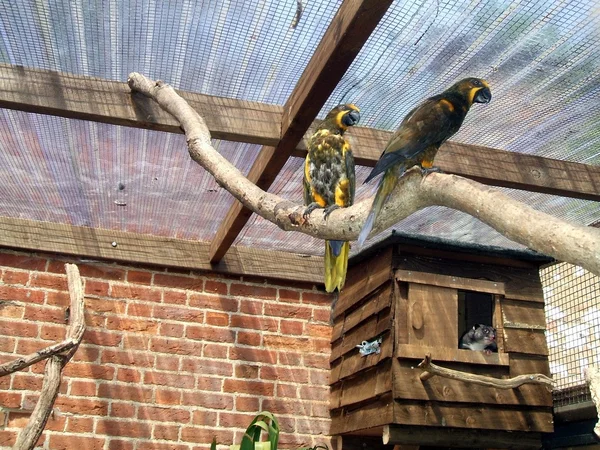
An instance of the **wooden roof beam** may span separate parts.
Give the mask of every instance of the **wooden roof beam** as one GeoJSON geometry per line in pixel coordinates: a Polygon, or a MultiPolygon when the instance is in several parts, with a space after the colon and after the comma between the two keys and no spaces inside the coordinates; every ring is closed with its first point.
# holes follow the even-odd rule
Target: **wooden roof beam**
{"type": "MultiPolygon", "coordinates": [[[[391,4],[392,0],[345,0],[336,14],[284,107],[281,125],[281,139],[277,145],[263,147],[248,175],[249,179],[265,191],[273,183],[278,173],[292,154],[344,74],[391,4]]],[[[251,216],[251,212],[236,201],[231,207],[211,243],[210,254],[210,262],[217,262],[223,257],[251,216]]]]}

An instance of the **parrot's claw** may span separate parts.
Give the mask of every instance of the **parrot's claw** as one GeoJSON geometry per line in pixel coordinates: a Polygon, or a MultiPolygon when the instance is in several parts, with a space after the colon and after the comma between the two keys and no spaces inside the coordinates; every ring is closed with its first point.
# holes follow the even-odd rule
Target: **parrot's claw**
{"type": "Polygon", "coordinates": [[[321,207],[318,203],[314,202],[307,206],[302,215],[305,220],[307,220],[310,214],[316,209],[321,207]]]}
{"type": "Polygon", "coordinates": [[[436,172],[437,173],[443,173],[443,172],[439,167],[433,166],[429,168],[425,168],[421,167],[421,172],[422,176],[427,176],[428,174],[436,172]]]}
{"type": "Polygon", "coordinates": [[[323,215],[325,220],[327,220],[330,213],[339,208],[341,207],[336,204],[333,204],[324,209],[324,211],[323,215]]]}

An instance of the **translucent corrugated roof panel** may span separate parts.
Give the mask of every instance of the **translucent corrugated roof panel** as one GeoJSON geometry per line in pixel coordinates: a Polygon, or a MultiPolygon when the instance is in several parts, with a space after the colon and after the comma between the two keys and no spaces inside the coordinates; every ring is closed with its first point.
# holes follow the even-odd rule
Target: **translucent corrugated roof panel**
{"type": "MultiPolygon", "coordinates": [[[[596,165],[600,164],[600,16],[596,1],[557,1],[461,0],[452,2],[394,2],[321,111],[321,116],[340,101],[354,101],[362,110],[361,125],[394,130],[408,111],[422,100],[466,76],[486,77],[492,86],[493,100],[489,105],[475,105],[454,141],[596,165]]],[[[133,71],[164,80],[178,89],[281,105],[286,102],[342,1],[302,1],[305,10],[294,28],[297,1],[114,1],[26,0],[18,2],[0,2],[0,62],[122,81],[133,71]]],[[[189,159],[183,136],[5,110],[0,110],[0,215],[11,216],[210,241],[234,200],[208,174],[189,159]]],[[[397,230],[460,241],[510,247],[519,247],[469,215],[434,206],[409,217],[392,227],[397,230]]],[[[254,216],[235,243],[302,253],[322,253],[323,243],[302,234],[285,232],[254,216]]],[[[504,189],[511,196],[556,216],[584,224],[600,220],[600,203],[504,189]]],[[[291,157],[270,190],[294,201],[301,202],[302,159],[291,157]]],[[[241,170],[247,173],[261,146],[214,140],[215,147],[241,170]]],[[[361,199],[372,193],[372,186],[359,186],[357,197],[361,199]]],[[[370,169],[359,166],[357,176],[360,185],[370,169]]],[[[389,230],[369,240],[373,242],[389,234],[389,230]]]]}

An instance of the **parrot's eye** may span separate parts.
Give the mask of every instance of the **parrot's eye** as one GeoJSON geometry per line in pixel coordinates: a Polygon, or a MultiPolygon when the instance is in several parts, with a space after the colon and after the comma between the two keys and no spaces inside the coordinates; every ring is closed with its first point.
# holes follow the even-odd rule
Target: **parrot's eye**
{"type": "Polygon", "coordinates": [[[473,80],[472,84],[475,86],[481,86],[481,82],[479,80],[475,79],[476,80],[473,80]]]}

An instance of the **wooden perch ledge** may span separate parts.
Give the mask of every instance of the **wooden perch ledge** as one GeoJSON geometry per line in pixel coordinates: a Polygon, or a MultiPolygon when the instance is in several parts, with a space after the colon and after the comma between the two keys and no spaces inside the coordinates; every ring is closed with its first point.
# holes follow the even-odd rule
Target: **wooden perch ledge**
{"type": "Polygon", "coordinates": [[[436,375],[469,383],[488,387],[492,387],[502,389],[514,389],[519,387],[524,384],[539,384],[546,385],[551,389],[553,385],[553,380],[545,375],[539,374],[520,375],[509,379],[500,379],[479,375],[459,371],[438,366],[431,362],[431,355],[428,353],[423,361],[417,366],[425,371],[420,376],[421,381],[425,381],[430,378],[436,375]]]}
{"type": "MultiPolygon", "coordinates": [[[[600,276],[600,229],[575,225],[536,210],[484,185],[458,176],[434,173],[423,178],[419,170],[411,170],[400,181],[374,227],[373,234],[384,230],[413,213],[428,206],[440,205],[466,212],[492,227],[509,238],[541,253],[581,266],[600,276]]],[[[204,121],[170,86],[160,81],[155,82],[138,73],[130,73],[128,83],[131,89],[153,99],[180,122],[185,133],[191,158],[205,169],[244,206],[287,231],[299,231],[312,236],[324,239],[355,240],[366,217],[372,200],[366,198],[351,207],[335,210],[325,222],[321,210],[314,211],[306,221],[302,219],[303,206],[264,191],[251,182],[211,146],[211,137],[204,121]]]]}

